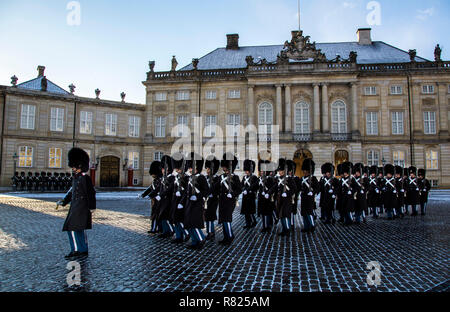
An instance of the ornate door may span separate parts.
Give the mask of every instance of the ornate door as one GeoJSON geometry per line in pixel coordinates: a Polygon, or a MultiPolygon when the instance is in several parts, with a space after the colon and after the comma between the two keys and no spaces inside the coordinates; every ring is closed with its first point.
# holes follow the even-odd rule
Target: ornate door
{"type": "Polygon", "coordinates": [[[112,156],[108,156],[101,159],[100,170],[100,187],[119,187],[120,179],[120,159],[116,157],[112,156]]]}
{"type": "Polygon", "coordinates": [[[303,175],[302,166],[305,159],[310,158],[312,159],[313,157],[312,153],[308,150],[304,149],[297,151],[294,156],[294,160],[293,160],[296,164],[296,175],[299,177],[303,177],[303,175]]]}

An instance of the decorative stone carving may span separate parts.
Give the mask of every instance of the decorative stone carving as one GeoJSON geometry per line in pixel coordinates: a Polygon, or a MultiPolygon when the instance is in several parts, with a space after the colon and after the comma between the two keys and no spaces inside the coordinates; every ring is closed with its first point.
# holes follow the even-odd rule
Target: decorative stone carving
{"type": "Polygon", "coordinates": [[[156,61],[150,61],[149,64],[150,72],[153,73],[154,72],[155,62],[156,61]]]}
{"type": "Polygon", "coordinates": [[[101,92],[102,91],[97,88],[95,91],[96,99],[100,99],[99,98],[101,92]]]}
{"type": "Polygon", "coordinates": [[[173,56],[172,60],[172,64],[171,71],[176,71],[176,69],[178,65],[178,63],[176,59],[176,56],[173,56]]]}
{"type": "Polygon", "coordinates": [[[249,55],[250,56],[246,56],[245,61],[246,59],[247,66],[253,66],[254,64],[254,59],[253,57],[249,55]]]}
{"type": "Polygon", "coordinates": [[[43,76],[42,80],[41,78],[41,91],[42,91],[46,92],[47,90],[48,84],[48,80],[47,82],[46,76],[43,76]]]}
{"type": "Polygon", "coordinates": [[[13,87],[16,87],[17,85],[18,79],[15,75],[11,77],[11,83],[13,87]]]}
{"type": "Polygon", "coordinates": [[[325,54],[321,52],[321,50],[316,48],[316,42],[310,43],[310,36],[303,36],[303,31],[292,31],[292,38],[290,42],[286,41],[283,49],[280,53],[277,58],[278,63],[282,64],[287,63],[289,59],[298,60],[305,60],[312,59],[316,62],[324,62],[327,60],[325,54]]]}
{"type": "Polygon", "coordinates": [[[187,111],[189,108],[189,106],[185,104],[181,104],[183,105],[178,105],[177,107],[177,111],[187,111]]]}
{"type": "Polygon", "coordinates": [[[192,63],[194,70],[198,70],[199,59],[195,58],[192,60],[192,63]]]}
{"type": "Polygon", "coordinates": [[[73,83],[68,86],[71,94],[74,94],[76,87],[73,83]]]}
{"type": "Polygon", "coordinates": [[[122,102],[125,102],[126,93],[123,92],[120,94],[122,102]]]}
{"type": "Polygon", "coordinates": [[[436,62],[440,62],[442,61],[441,58],[442,49],[441,49],[439,44],[437,44],[437,47],[436,45],[434,53],[435,59],[436,62]]]}
{"type": "Polygon", "coordinates": [[[167,111],[167,107],[163,105],[159,105],[155,107],[155,111],[167,111]]]}
{"type": "Polygon", "coordinates": [[[349,55],[349,61],[352,63],[356,63],[357,61],[357,52],[353,51],[351,51],[349,55]]]}
{"type": "Polygon", "coordinates": [[[410,60],[411,62],[415,62],[416,54],[417,56],[417,51],[415,49],[411,49],[408,51],[409,57],[410,55],[410,60]]]}

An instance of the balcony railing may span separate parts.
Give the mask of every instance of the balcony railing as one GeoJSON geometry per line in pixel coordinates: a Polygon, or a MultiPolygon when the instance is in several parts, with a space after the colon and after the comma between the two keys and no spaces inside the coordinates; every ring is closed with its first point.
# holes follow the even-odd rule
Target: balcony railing
{"type": "Polygon", "coordinates": [[[350,133],[331,133],[331,137],[332,141],[350,141],[352,138],[352,134],[350,133]]]}
{"type": "Polygon", "coordinates": [[[293,140],[297,142],[307,142],[312,140],[312,134],[293,134],[293,140]]]}

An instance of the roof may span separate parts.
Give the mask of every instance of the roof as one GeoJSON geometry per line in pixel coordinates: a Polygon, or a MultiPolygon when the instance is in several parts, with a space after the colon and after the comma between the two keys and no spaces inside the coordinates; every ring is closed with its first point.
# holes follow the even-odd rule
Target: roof
{"type": "MultiPolygon", "coordinates": [[[[356,42],[328,43],[316,43],[317,49],[321,49],[329,60],[335,59],[338,54],[344,59],[348,58],[351,51],[357,52],[357,64],[404,63],[410,62],[409,54],[405,51],[380,41],[375,41],[370,45],[361,45],[356,42]]],[[[213,51],[199,59],[198,70],[225,69],[246,68],[247,64],[245,58],[250,55],[254,58],[256,63],[258,58],[265,59],[269,62],[276,62],[277,56],[284,47],[283,45],[273,45],[269,46],[255,46],[241,47],[237,50],[228,50],[225,48],[219,48],[213,51]]],[[[190,64],[180,70],[192,70],[194,67],[190,64]]],[[[417,62],[429,61],[420,57],[416,57],[417,62]]]]}
{"type": "MultiPolygon", "coordinates": [[[[17,88],[27,89],[30,90],[41,91],[41,82],[43,77],[39,77],[26,82],[17,85],[17,88]]],[[[51,93],[62,94],[71,94],[55,84],[49,80],[47,78],[47,92],[51,93]]]]}

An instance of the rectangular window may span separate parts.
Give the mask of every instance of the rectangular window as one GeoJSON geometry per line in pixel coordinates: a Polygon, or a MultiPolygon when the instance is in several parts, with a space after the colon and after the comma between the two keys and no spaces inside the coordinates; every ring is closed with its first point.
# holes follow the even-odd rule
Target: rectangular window
{"type": "Polygon", "coordinates": [[[216,134],[216,128],[217,120],[216,116],[206,116],[205,125],[206,125],[205,132],[205,137],[214,137],[216,134]]]}
{"type": "Polygon", "coordinates": [[[93,116],[92,112],[82,111],[81,110],[80,117],[80,133],[83,134],[92,134],[92,122],[93,116]]]}
{"type": "Polygon", "coordinates": [[[156,117],[155,128],[155,137],[162,138],[166,136],[165,133],[166,121],[166,117],[161,116],[157,116],[159,117],[156,117]]]}
{"type": "Polygon", "coordinates": [[[393,153],[393,157],[394,165],[397,166],[401,166],[403,169],[405,166],[405,152],[401,151],[394,151],[393,153]]]}
{"type": "Polygon", "coordinates": [[[366,115],[366,125],[367,135],[378,135],[378,116],[377,112],[367,112],[366,115]]]}
{"type": "Polygon", "coordinates": [[[136,137],[136,138],[140,136],[140,117],[136,116],[129,116],[129,136],[132,137],[136,137]]]}
{"type": "Polygon", "coordinates": [[[186,115],[181,115],[177,116],[177,137],[187,137],[189,133],[188,124],[188,116],[186,115]]]}
{"type": "Polygon", "coordinates": [[[424,112],[424,133],[428,135],[435,134],[436,134],[436,113],[434,112],[424,112]]]}
{"type": "Polygon", "coordinates": [[[233,99],[239,99],[241,97],[241,93],[240,90],[229,90],[228,97],[228,98],[233,99]]]}
{"type": "Polygon", "coordinates": [[[368,152],[367,156],[367,160],[368,166],[378,166],[379,164],[379,155],[378,151],[377,151],[372,150],[368,152]]]}
{"type": "Polygon", "coordinates": [[[50,148],[49,151],[49,168],[61,168],[62,150],[61,148],[50,148]]]}
{"type": "Polygon", "coordinates": [[[51,108],[50,126],[50,130],[52,131],[61,132],[63,131],[64,109],[62,108],[57,108],[53,107],[54,108],[51,108]]]}
{"type": "Polygon", "coordinates": [[[434,86],[432,85],[423,85],[423,90],[422,90],[424,94],[433,94],[434,92],[434,86]]]}
{"type": "Polygon", "coordinates": [[[392,118],[392,134],[395,135],[403,135],[404,133],[404,123],[403,116],[404,116],[403,112],[392,112],[391,116],[392,118]]]}
{"type": "Polygon", "coordinates": [[[158,101],[167,101],[167,93],[163,92],[157,92],[155,95],[155,100],[158,101]]]}
{"type": "Polygon", "coordinates": [[[128,157],[128,162],[129,168],[136,170],[140,169],[139,168],[139,153],[137,152],[129,152],[128,157]]]}
{"type": "Polygon", "coordinates": [[[161,160],[164,155],[164,153],[162,152],[155,152],[154,155],[154,161],[161,161],[161,160]]]}
{"type": "Polygon", "coordinates": [[[106,121],[105,130],[105,134],[109,136],[116,136],[117,134],[117,115],[115,114],[106,114],[106,121]]]}
{"type": "Polygon", "coordinates": [[[239,129],[240,123],[241,125],[240,115],[238,114],[228,114],[228,118],[227,125],[230,126],[232,135],[235,137],[239,136],[240,134],[239,129]]]}
{"type": "Polygon", "coordinates": [[[377,93],[377,88],[374,86],[368,86],[370,87],[365,87],[365,95],[376,95],[377,93]]]}
{"type": "Polygon", "coordinates": [[[176,94],[176,98],[178,101],[182,101],[189,100],[190,98],[190,92],[188,91],[178,91],[176,94]]]}
{"type": "Polygon", "coordinates": [[[34,130],[35,126],[35,108],[37,108],[33,105],[22,104],[21,115],[21,120],[20,127],[21,129],[25,129],[34,130]]]}
{"type": "Polygon", "coordinates": [[[427,169],[433,170],[437,170],[439,169],[438,162],[438,152],[435,150],[428,150],[426,154],[426,161],[427,169]]]}
{"type": "Polygon", "coordinates": [[[394,95],[399,95],[403,94],[402,86],[397,85],[395,86],[391,86],[391,94],[394,95]]]}
{"type": "Polygon", "coordinates": [[[439,180],[431,180],[430,183],[431,183],[431,187],[435,188],[439,187],[439,180]]]}
{"type": "Polygon", "coordinates": [[[33,148],[28,146],[23,146],[19,148],[19,167],[28,168],[34,167],[33,166],[33,148]]]}
{"type": "Polygon", "coordinates": [[[211,100],[217,99],[217,92],[215,91],[209,90],[207,91],[206,92],[206,99],[211,100]]]}

